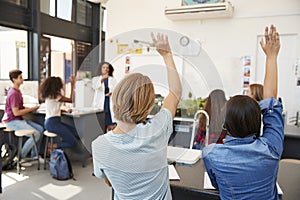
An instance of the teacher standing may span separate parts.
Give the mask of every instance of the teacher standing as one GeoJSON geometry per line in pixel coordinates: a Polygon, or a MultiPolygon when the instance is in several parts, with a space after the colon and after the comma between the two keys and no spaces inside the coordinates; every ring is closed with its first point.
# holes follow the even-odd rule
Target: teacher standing
{"type": "Polygon", "coordinates": [[[114,129],[116,124],[115,122],[112,103],[111,98],[112,93],[117,83],[116,79],[113,76],[114,69],[112,65],[108,62],[104,62],[99,65],[101,68],[101,75],[99,76],[93,77],[92,82],[92,88],[93,88],[95,92],[93,101],[92,106],[97,108],[102,109],[105,111],[105,132],[114,129]]]}

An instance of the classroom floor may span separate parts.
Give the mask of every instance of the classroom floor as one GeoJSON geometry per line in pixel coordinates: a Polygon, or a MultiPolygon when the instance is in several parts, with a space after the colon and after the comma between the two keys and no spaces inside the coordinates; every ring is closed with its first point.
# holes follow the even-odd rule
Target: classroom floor
{"type": "Polygon", "coordinates": [[[75,200],[90,199],[107,200],[111,199],[111,189],[105,184],[103,180],[92,176],[92,171],[93,167],[91,159],[86,162],[86,166],[84,169],[80,162],[72,162],[74,176],[76,180],[58,181],[50,177],[49,165],[45,171],[43,168],[43,164],[41,164],[41,170],[37,171],[37,160],[33,165],[22,170],[20,175],[16,174],[16,170],[3,171],[2,178],[2,184],[3,192],[0,196],[0,199],[11,200],[16,200],[20,199],[25,200],[75,200]]]}

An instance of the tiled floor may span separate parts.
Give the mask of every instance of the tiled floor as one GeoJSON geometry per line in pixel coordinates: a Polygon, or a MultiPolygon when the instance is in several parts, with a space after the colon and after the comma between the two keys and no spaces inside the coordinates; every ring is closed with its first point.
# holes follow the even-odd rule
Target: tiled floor
{"type": "Polygon", "coordinates": [[[86,199],[93,200],[95,199],[100,200],[111,200],[111,189],[105,184],[103,180],[92,176],[92,170],[93,166],[91,160],[87,160],[85,168],[81,167],[81,163],[72,162],[72,164],[75,180],[59,181],[50,177],[49,166],[46,171],[43,169],[43,165],[41,165],[41,170],[37,171],[37,162],[32,166],[22,170],[20,175],[16,174],[16,170],[7,171],[3,171],[2,178],[2,182],[3,192],[0,196],[1,200],[64,200],[82,200],[86,199]]]}

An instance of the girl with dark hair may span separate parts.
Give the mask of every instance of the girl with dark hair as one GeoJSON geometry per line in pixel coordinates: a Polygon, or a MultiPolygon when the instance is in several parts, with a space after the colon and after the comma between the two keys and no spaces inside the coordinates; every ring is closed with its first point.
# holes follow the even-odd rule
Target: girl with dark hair
{"type": "Polygon", "coordinates": [[[55,133],[62,138],[61,142],[53,145],[54,149],[59,148],[65,148],[76,147],[78,143],[77,133],[75,128],[69,125],[62,122],[61,119],[61,112],[71,112],[69,111],[61,110],[62,102],[72,103],[75,80],[75,77],[71,76],[70,78],[71,88],[71,93],[70,97],[64,96],[63,89],[64,85],[60,77],[48,77],[40,86],[40,95],[42,99],[45,99],[46,111],[46,115],[45,119],[44,126],[47,131],[55,133]]]}
{"type": "Polygon", "coordinates": [[[203,149],[202,157],[208,174],[213,186],[219,190],[221,199],[267,199],[278,200],[278,193],[276,185],[279,162],[283,150],[284,130],[284,126],[282,114],[282,105],[277,99],[277,89],[278,85],[277,70],[277,59],[280,47],[279,35],[274,24],[269,30],[266,26],[265,33],[265,42],[262,40],[260,44],[266,55],[266,71],[264,80],[263,95],[263,100],[259,102],[248,96],[242,95],[238,95],[231,98],[226,104],[225,121],[224,125],[227,130],[227,133],[224,144],[212,144],[203,149]],[[260,137],[261,113],[263,116],[263,133],[260,137]]]}
{"type": "MultiPolygon", "coordinates": [[[[214,143],[222,143],[223,135],[221,135],[222,131],[222,125],[224,121],[224,114],[223,110],[226,103],[227,102],[224,91],[219,89],[217,89],[212,91],[209,95],[207,99],[204,107],[203,110],[206,111],[209,117],[209,144],[214,143]]],[[[201,149],[205,140],[206,132],[207,132],[206,127],[206,119],[205,115],[201,114],[199,120],[198,133],[195,139],[195,140],[193,148],[196,149],[201,149]]]]}
{"type": "Polygon", "coordinates": [[[114,113],[112,112],[113,104],[112,106],[111,96],[114,89],[117,83],[116,79],[113,76],[114,67],[108,62],[104,62],[99,65],[101,68],[101,75],[97,76],[92,79],[92,88],[93,88],[95,92],[93,101],[92,106],[97,108],[102,109],[105,111],[105,132],[111,130],[115,128],[115,124],[114,113]]]}

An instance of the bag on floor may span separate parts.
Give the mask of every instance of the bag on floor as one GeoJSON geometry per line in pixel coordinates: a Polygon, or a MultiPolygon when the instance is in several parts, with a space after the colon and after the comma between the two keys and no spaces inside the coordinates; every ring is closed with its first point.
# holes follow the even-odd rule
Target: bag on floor
{"type": "Polygon", "coordinates": [[[59,180],[65,180],[73,178],[73,174],[71,164],[69,160],[62,150],[61,149],[57,149],[53,151],[52,152],[50,156],[50,160],[49,164],[50,168],[50,173],[53,178],[59,180]]]}
{"type": "Polygon", "coordinates": [[[14,159],[17,154],[17,149],[15,145],[11,144],[4,143],[1,147],[1,152],[2,166],[2,170],[10,170],[16,168],[16,161],[14,159]]]}

